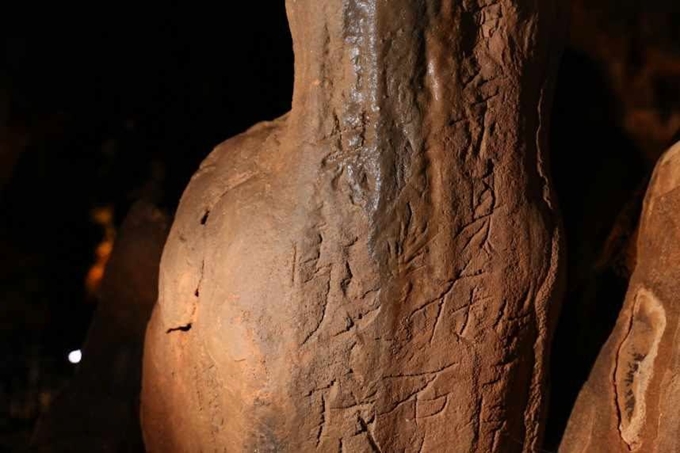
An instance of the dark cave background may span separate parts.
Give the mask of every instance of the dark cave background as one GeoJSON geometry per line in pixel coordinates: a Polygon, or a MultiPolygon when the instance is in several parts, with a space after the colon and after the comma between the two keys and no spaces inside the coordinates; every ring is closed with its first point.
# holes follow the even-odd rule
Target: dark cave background
{"type": "MultiPolygon", "coordinates": [[[[139,11],[103,11],[87,15],[30,11],[6,13],[0,18],[0,355],[0,451],[20,451],[27,446],[34,423],[76,371],[66,358],[69,351],[80,348],[98,300],[96,294],[85,283],[107,229],[92,214],[103,208],[113,216],[107,228],[116,229],[134,201],[143,196],[172,213],[193,171],[214,146],[257,122],[274,118],[289,110],[292,87],[292,49],[282,0],[265,5],[232,2],[213,10],[190,11],[171,5],[147,15],[139,11]]],[[[553,346],[551,394],[545,449],[555,452],[571,406],[619,312],[632,264],[631,245],[646,181],[654,163],[680,129],[680,3],[673,0],[573,0],[570,7],[571,33],[560,67],[553,111],[551,137],[553,178],[563,214],[567,240],[568,288],[553,346]]]]}

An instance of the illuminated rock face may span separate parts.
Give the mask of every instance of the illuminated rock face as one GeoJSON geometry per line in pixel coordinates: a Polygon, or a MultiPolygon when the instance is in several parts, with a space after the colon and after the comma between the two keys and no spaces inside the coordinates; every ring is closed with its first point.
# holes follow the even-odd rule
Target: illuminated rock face
{"type": "Polygon", "coordinates": [[[666,153],[659,161],[646,195],[637,242],[637,262],[623,307],[612,335],[601,352],[588,380],[581,392],[571,416],[560,451],[567,452],[611,451],[670,452],[680,450],[680,412],[677,407],[680,394],[680,357],[678,353],[676,333],[680,319],[678,303],[680,292],[680,143],[666,153]]]}
{"type": "Polygon", "coordinates": [[[552,75],[560,46],[555,2],[504,0],[487,5],[474,1],[289,0],[287,4],[296,53],[296,77],[292,112],[273,122],[261,124],[219,146],[203,163],[184,194],[162,258],[159,297],[146,337],[141,418],[148,451],[386,451],[535,451],[540,441],[549,342],[556,314],[561,251],[557,217],[544,158],[552,75]]]}

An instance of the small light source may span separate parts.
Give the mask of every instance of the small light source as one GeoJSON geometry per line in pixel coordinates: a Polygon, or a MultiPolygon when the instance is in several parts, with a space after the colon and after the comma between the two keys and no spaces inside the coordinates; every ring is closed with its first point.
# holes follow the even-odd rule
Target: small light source
{"type": "Polygon", "coordinates": [[[73,364],[77,364],[81,361],[82,357],[82,353],[81,350],[73,350],[75,351],[71,351],[68,355],[68,358],[69,362],[73,364]]]}

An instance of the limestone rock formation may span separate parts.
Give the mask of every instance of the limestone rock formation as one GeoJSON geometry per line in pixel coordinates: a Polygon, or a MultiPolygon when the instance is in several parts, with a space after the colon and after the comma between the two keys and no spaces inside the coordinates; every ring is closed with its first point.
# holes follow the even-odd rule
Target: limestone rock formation
{"type": "Polygon", "coordinates": [[[614,330],[600,354],[588,380],[581,392],[571,417],[559,452],[671,452],[680,450],[680,411],[678,401],[680,394],[680,357],[677,346],[677,334],[680,311],[677,302],[680,292],[680,143],[669,150],[658,162],[645,198],[637,242],[637,260],[623,307],[614,330]]]}
{"type": "Polygon", "coordinates": [[[159,298],[147,331],[142,392],[142,423],[147,451],[416,452],[461,451],[492,452],[536,451],[540,443],[546,388],[547,353],[559,298],[561,250],[558,218],[547,172],[546,137],[552,78],[561,43],[558,2],[449,0],[287,0],[296,58],[295,89],[291,113],[275,121],[263,123],[221,145],[204,161],[183,196],[161,262],[159,298]]]}
{"type": "Polygon", "coordinates": [[[144,331],[157,297],[158,267],[163,246],[168,232],[169,222],[163,213],[147,202],[139,202],[134,205],[123,224],[115,244],[101,287],[101,299],[93,320],[83,351],[83,360],[73,380],[56,400],[48,413],[38,424],[32,443],[32,452],[139,452],[144,450],[138,416],[144,331]]]}

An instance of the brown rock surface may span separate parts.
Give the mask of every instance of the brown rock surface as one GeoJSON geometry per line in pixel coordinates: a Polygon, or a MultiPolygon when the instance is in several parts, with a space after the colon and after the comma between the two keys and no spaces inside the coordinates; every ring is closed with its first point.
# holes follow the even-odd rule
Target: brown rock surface
{"type": "Polygon", "coordinates": [[[295,91],[291,113],[275,121],[259,125],[219,146],[200,167],[182,198],[161,262],[159,300],[146,333],[141,418],[147,451],[342,451],[346,452],[537,451],[541,436],[548,348],[556,314],[561,255],[557,216],[547,175],[545,140],[552,77],[560,47],[559,18],[554,2],[503,0],[493,3],[474,1],[289,0],[287,4],[296,53],[295,91]]]}
{"type": "Polygon", "coordinates": [[[559,452],[623,452],[630,451],[653,452],[672,452],[680,450],[680,374],[680,357],[677,346],[677,334],[680,318],[676,302],[680,293],[680,144],[676,144],[659,160],[645,198],[637,242],[637,260],[625,301],[614,330],[599,356],[588,380],[581,392],[571,417],[559,452]]]}
{"type": "Polygon", "coordinates": [[[157,297],[158,268],[162,249],[168,232],[169,222],[165,215],[147,202],[138,202],[131,210],[121,228],[102,282],[101,299],[93,320],[83,351],[83,360],[73,380],[55,401],[47,415],[39,421],[33,438],[31,451],[48,452],[144,452],[138,415],[144,331],[157,297]]]}

